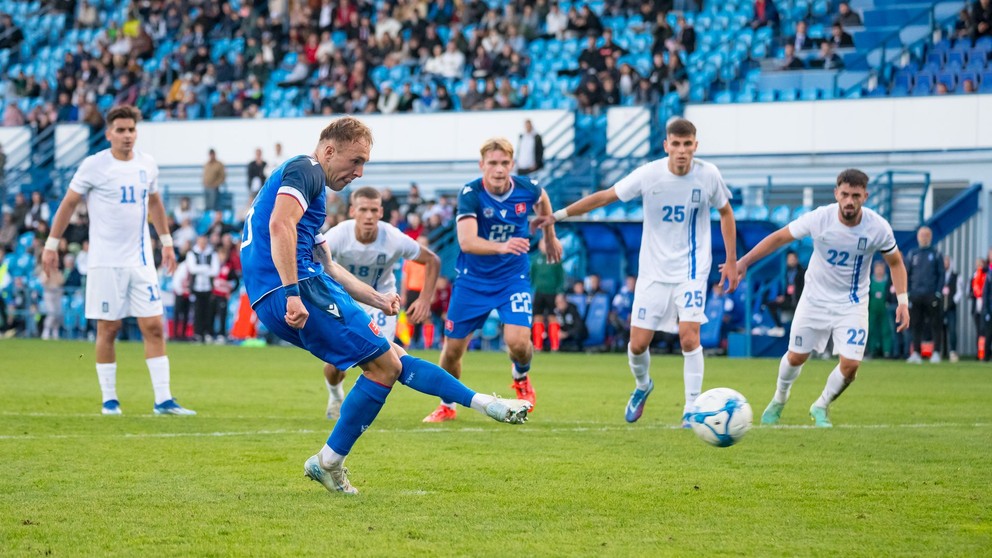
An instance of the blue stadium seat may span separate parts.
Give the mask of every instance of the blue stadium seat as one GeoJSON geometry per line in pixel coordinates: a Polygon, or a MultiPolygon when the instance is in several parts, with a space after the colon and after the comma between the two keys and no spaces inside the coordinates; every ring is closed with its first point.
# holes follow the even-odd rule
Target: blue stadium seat
{"type": "Polygon", "coordinates": [[[772,210],[769,216],[769,220],[781,227],[787,224],[790,220],[791,208],[786,205],[781,205],[772,210]]]}

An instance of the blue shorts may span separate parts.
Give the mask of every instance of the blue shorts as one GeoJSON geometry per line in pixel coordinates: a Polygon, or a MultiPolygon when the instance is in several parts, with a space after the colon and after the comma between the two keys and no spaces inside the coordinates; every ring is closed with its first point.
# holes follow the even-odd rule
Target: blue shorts
{"type": "Polygon", "coordinates": [[[525,279],[510,280],[502,290],[494,292],[484,292],[477,289],[463,281],[456,281],[451,296],[445,329],[445,336],[456,339],[463,339],[482,326],[493,309],[497,310],[501,323],[531,328],[532,322],[531,283],[525,279]]]}
{"type": "Polygon", "coordinates": [[[258,317],[268,330],[287,342],[307,350],[318,358],[342,370],[374,359],[391,349],[390,343],[382,337],[378,328],[366,312],[344,290],[341,286],[325,274],[300,281],[299,285],[301,298],[310,315],[302,329],[294,329],[285,322],[286,304],[282,289],[277,289],[261,299],[254,308],[258,317]]]}

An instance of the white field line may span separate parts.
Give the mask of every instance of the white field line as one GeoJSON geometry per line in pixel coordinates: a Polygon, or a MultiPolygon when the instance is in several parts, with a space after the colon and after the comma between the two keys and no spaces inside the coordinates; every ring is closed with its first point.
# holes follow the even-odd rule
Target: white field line
{"type": "MultiPolygon", "coordinates": [[[[122,433],[104,434],[82,433],[77,434],[17,435],[0,435],[0,440],[31,440],[109,438],[139,439],[174,438],[200,438],[246,436],[261,436],[295,434],[327,434],[333,427],[328,423],[328,428],[319,430],[311,429],[289,429],[199,432],[141,433],[122,433]]],[[[583,426],[578,425],[591,423],[557,423],[574,425],[546,428],[514,427],[513,431],[542,433],[613,432],[643,430],[678,430],[682,428],[678,425],[645,425],[631,426],[617,425],[583,426]]],[[[992,428],[992,423],[922,423],[920,424],[862,424],[834,425],[839,429],[861,430],[880,429],[927,429],[950,428],[992,428]]],[[[402,429],[371,429],[375,433],[394,434],[478,433],[500,432],[502,430],[489,427],[468,427],[454,428],[432,427],[402,429]]],[[[813,425],[779,425],[771,427],[758,427],[759,429],[782,430],[799,430],[814,429],[813,425]]],[[[106,420],[121,420],[114,416],[106,420]]]]}

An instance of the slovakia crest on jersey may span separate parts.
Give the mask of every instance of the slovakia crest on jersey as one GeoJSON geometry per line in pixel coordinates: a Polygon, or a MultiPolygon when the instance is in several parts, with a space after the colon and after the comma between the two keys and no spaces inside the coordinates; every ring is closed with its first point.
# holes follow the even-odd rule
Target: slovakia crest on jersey
{"type": "Polygon", "coordinates": [[[485,207],[484,209],[483,207],[483,214],[485,218],[491,218],[494,216],[494,212],[493,208],[489,207],[485,207]]]}
{"type": "Polygon", "coordinates": [[[526,205],[524,202],[520,202],[515,205],[515,214],[520,215],[526,212],[526,205]]]}
{"type": "Polygon", "coordinates": [[[865,237],[860,237],[858,241],[858,250],[865,250],[867,246],[867,238],[865,237]]]}

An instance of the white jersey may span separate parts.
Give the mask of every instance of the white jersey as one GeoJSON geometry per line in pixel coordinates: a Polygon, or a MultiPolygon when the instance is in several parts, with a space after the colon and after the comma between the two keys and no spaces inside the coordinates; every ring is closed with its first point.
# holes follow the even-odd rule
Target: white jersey
{"type": "Polygon", "coordinates": [[[72,179],[69,189],[85,196],[89,217],[89,268],[154,266],[153,262],[148,221],[148,196],[158,191],[158,167],[151,156],[135,150],[130,161],[118,160],[106,149],[84,159],[72,179]]]}
{"type": "Polygon", "coordinates": [[[814,248],[805,277],[805,286],[801,297],[818,306],[862,305],[867,309],[872,257],[877,252],[888,253],[897,249],[891,225],[872,209],[862,208],[861,222],[851,228],[840,221],[838,203],[833,203],[805,214],[788,225],[790,233],[797,239],[811,235],[814,248]]]}
{"type": "Polygon", "coordinates": [[[712,262],[710,208],[723,208],[732,196],[716,166],[696,158],[689,173],[684,176],[675,175],[668,168],[669,157],[644,164],[614,185],[618,198],[625,203],[640,195],[643,199],[644,221],[639,260],[639,278],[669,283],[678,283],[708,276],[712,262]]]}
{"type": "Polygon", "coordinates": [[[378,222],[378,233],[375,240],[369,244],[363,244],[356,239],[354,220],[347,220],[335,226],[323,234],[323,239],[327,242],[334,260],[359,279],[381,293],[396,293],[395,275],[392,269],[400,259],[414,259],[420,256],[421,247],[417,242],[394,226],[382,221],[378,222]]]}

